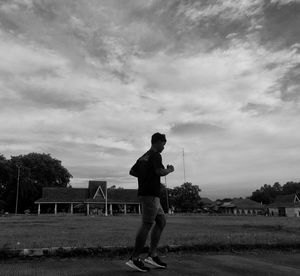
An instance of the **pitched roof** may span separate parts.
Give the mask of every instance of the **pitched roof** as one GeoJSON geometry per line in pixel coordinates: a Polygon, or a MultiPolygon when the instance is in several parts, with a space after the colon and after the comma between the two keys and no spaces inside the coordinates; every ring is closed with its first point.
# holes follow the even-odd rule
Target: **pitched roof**
{"type": "Polygon", "coordinates": [[[105,181],[91,180],[90,182],[89,180],[89,184],[88,188],[89,192],[88,198],[93,198],[93,197],[98,189],[99,185],[104,193],[105,193],[106,188],[107,186],[107,182],[105,181]]]}
{"type": "MultiPolygon", "coordinates": [[[[72,203],[72,202],[76,203],[80,202],[95,203],[105,203],[105,197],[101,196],[97,196],[93,198],[97,188],[93,187],[91,190],[84,188],[63,188],[45,187],[43,189],[43,193],[42,197],[34,202],[36,203],[72,203]],[[89,196],[92,189],[91,197],[89,196]]],[[[107,195],[109,203],[139,203],[137,195],[137,189],[107,189],[107,195]]]]}
{"type": "Polygon", "coordinates": [[[201,198],[200,202],[204,204],[211,204],[214,202],[208,198],[201,197],[201,198]]]}
{"type": "Polygon", "coordinates": [[[225,202],[218,207],[228,208],[231,208],[236,207],[232,202],[225,202]]]}
{"type": "Polygon", "coordinates": [[[295,194],[290,194],[286,195],[280,195],[276,197],[274,203],[273,203],[267,206],[271,207],[289,207],[296,206],[300,205],[300,201],[297,195],[295,194]]]}
{"type": "Polygon", "coordinates": [[[233,199],[233,200],[229,202],[225,202],[221,205],[218,207],[229,208],[248,209],[264,209],[265,206],[259,203],[249,199],[233,199]]]}
{"type": "Polygon", "coordinates": [[[232,202],[237,208],[244,209],[264,209],[265,207],[264,205],[255,201],[248,199],[233,199],[232,202]]]}
{"type": "Polygon", "coordinates": [[[41,198],[34,202],[38,203],[55,202],[61,203],[64,202],[66,203],[79,202],[84,202],[84,201],[88,196],[88,189],[84,188],[66,188],[48,187],[44,187],[43,190],[42,198],[41,198]]]}
{"type": "MultiPolygon", "coordinates": [[[[137,195],[137,190],[135,189],[107,189],[107,194],[108,202],[115,203],[139,203],[139,201],[137,195]]],[[[85,201],[85,202],[92,203],[103,203],[105,202],[105,198],[101,197],[97,197],[95,198],[90,198],[85,201]]]]}
{"type": "Polygon", "coordinates": [[[280,195],[276,197],[274,202],[279,203],[294,203],[296,199],[296,194],[290,194],[286,195],[280,195]]]}

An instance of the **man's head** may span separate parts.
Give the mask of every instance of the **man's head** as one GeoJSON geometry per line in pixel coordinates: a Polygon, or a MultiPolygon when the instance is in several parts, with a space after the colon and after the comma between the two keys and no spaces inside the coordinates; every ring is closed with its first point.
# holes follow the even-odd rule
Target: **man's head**
{"type": "Polygon", "coordinates": [[[161,152],[164,150],[164,146],[165,146],[167,140],[166,139],[165,134],[157,133],[156,133],[152,135],[151,139],[152,149],[153,147],[156,151],[161,152]]]}

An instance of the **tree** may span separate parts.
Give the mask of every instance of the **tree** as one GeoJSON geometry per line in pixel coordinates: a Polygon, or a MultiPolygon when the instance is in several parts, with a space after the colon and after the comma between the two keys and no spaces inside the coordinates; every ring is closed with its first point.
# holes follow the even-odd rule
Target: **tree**
{"type": "Polygon", "coordinates": [[[270,185],[266,184],[263,185],[260,189],[253,192],[251,197],[250,198],[250,199],[258,202],[262,202],[264,204],[268,204],[272,203],[278,194],[278,191],[276,191],[278,185],[275,182],[275,188],[270,185]]]}
{"type": "Polygon", "coordinates": [[[273,186],[273,189],[276,194],[281,194],[283,192],[283,188],[280,184],[279,182],[275,182],[273,186]]]}
{"type": "Polygon", "coordinates": [[[26,155],[12,156],[10,162],[10,178],[2,195],[5,199],[7,203],[9,211],[13,211],[15,207],[17,187],[18,172],[20,173],[19,178],[19,189],[18,212],[22,212],[26,209],[35,209],[34,201],[42,196],[42,187],[67,187],[72,176],[67,169],[62,166],[60,161],[52,157],[48,154],[31,153],[26,155]],[[18,170],[18,165],[20,169],[18,170]]]}
{"type": "Polygon", "coordinates": [[[175,189],[170,190],[169,205],[171,206],[173,205],[177,209],[184,211],[190,212],[200,207],[200,201],[201,199],[200,194],[201,190],[197,185],[193,185],[189,182],[185,182],[185,183],[178,187],[173,188],[175,189]]]}
{"type": "Polygon", "coordinates": [[[284,186],[283,184],[282,190],[283,194],[289,194],[300,193],[300,181],[299,183],[295,182],[287,182],[284,186]]]}
{"type": "Polygon", "coordinates": [[[292,182],[287,182],[285,185],[281,186],[279,182],[275,182],[273,186],[266,184],[263,185],[260,189],[253,192],[251,197],[249,198],[255,201],[265,203],[263,204],[268,204],[273,203],[277,195],[284,195],[298,193],[300,192],[300,183],[292,182]]]}
{"type": "Polygon", "coordinates": [[[10,161],[6,159],[3,155],[0,154],[0,200],[1,198],[4,202],[4,196],[7,190],[8,184],[10,180],[11,172],[10,161]]]}

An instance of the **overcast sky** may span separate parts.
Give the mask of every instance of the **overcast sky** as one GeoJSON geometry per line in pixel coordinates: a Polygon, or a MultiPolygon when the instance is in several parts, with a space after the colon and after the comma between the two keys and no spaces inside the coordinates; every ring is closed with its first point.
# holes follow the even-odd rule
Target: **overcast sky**
{"type": "Polygon", "coordinates": [[[299,181],[300,149],[300,1],[296,0],[202,0],[195,1],[165,0],[63,0],[36,1],[30,0],[0,0],[0,151],[6,158],[31,152],[48,153],[60,160],[73,176],[71,183],[73,187],[86,187],[89,179],[107,180],[109,186],[113,185],[136,189],[136,180],[128,175],[129,168],[139,156],[149,149],[151,135],[158,131],[166,134],[168,142],[162,155],[164,164],[173,164],[176,171],[167,177],[167,186],[172,187],[181,185],[184,181],[183,164],[183,148],[185,152],[186,180],[202,188],[202,196],[214,199],[230,196],[250,196],[253,191],[266,183],[299,181]]]}

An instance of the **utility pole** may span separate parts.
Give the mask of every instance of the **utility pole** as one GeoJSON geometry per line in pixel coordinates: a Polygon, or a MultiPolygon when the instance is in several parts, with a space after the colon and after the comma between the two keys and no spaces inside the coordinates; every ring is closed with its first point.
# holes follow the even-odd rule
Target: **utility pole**
{"type": "Polygon", "coordinates": [[[21,166],[19,163],[16,165],[18,169],[17,182],[17,187],[16,200],[15,211],[15,215],[17,215],[18,207],[18,196],[19,190],[20,174],[20,170],[21,166]]]}
{"type": "Polygon", "coordinates": [[[108,216],[108,210],[107,195],[107,184],[106,182],[105,189],[105,216],[108,216]]]}
{"type": "Polygon", "coordinates": [[[183,155],[183,167],[184,179],[184,183],[186,183],[186,179],[185,164],[185,158],[184,147],[183,149],[183,153],[182,151],[183,155]]]}
{"type": "Polygon", "coordinates": [[[169,199],[168,196],[169,198],[168,192],[167,183],[167,179],[165,175],[165,180],[166,194],[167,207],[167,211],[169,214],[169,199]]]}

